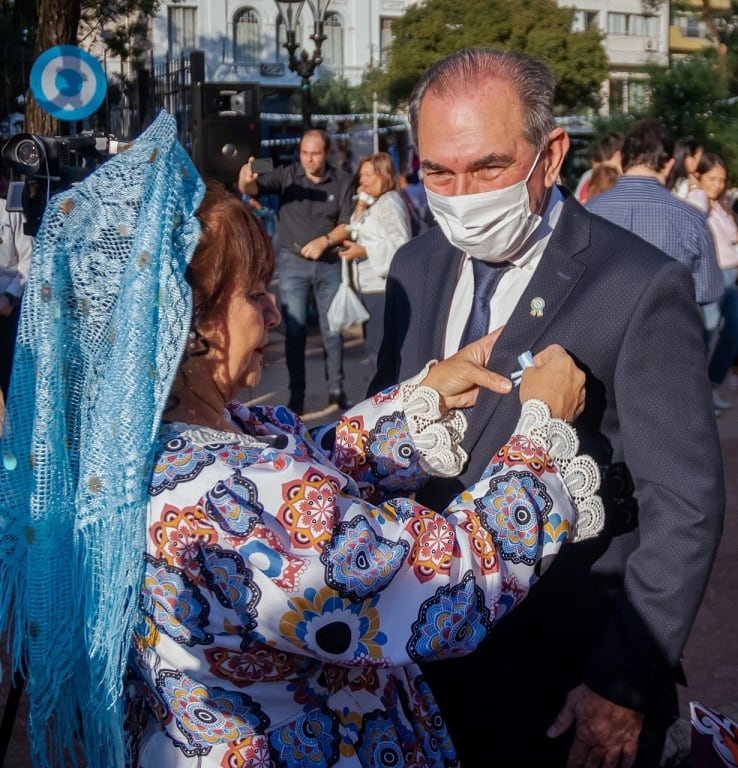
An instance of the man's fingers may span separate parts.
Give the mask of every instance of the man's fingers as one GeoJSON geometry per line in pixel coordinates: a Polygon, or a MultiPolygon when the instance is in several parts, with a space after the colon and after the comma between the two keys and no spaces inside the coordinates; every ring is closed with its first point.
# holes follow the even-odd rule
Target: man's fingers
{"type": "Polygon", "coordinates": [[[551,361],[553,357],[567,354],[564,348],[557,344],[551,344],[546,347],[535,355],[534,355],[533,360],[536,365],[543,365],[551,361]]]}
{"type": "Polygon", "coordinates": [[[574,722],[574,713],[572,708],[566,703],[547,730],[546,735],[550,738],[557,738],[566,732],[574,722]]]}
{"type": "Polygon", "coordinates": [[[462,348],[459,353],[467,355],[481,365],[486,366],[494,346],[505,326],[501,326],[488,334],[462,348]]]}
{"type": "Polygon", "coordinates": [[[512,381],[500,374],[481,367],[475,367],[476,374],[474,378],[474,382],[477,386],[486,388],[500,394],[506,394],[512,391],[512,381]]]}
{"type": "Polygon", "coordinates": [[[585,742],[575,736],[574,740],[571,747],[566,764],[567,768],[584,768],[584,766],[588,765],[587,760],[590,754],[590,748],[585,742]]]}

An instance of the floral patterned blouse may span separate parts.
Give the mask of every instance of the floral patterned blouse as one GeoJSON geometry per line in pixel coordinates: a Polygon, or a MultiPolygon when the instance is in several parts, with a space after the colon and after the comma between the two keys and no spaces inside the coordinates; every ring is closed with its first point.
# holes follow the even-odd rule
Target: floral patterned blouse
{"type": "Polygon", "coordinates": [[[335,428],[311,431],[287,408],[227,406],[238,434],[178,423],[163,426],[150,487],[145,578],[139,600],[143,618],[133,642],[137,679],[130,682],[128,723],[138,768],[276,766],[456,766],[455,751],[428,686],[415,662],[468,654],[529,591],[540,558],[551,556],[576,532],[577,511],[565,477],[581,461],[572,429],[548,417],[548,407],[536,400],[525,404],[517,433],[494,456],[482,478],[442,512],[430,511],[408,495],[434,473],[459,472],[465,458],[458,445],[465,423],[462,416],[439,418],[437,394],[408,383],[380,394],[348,411],[335,428]]]}

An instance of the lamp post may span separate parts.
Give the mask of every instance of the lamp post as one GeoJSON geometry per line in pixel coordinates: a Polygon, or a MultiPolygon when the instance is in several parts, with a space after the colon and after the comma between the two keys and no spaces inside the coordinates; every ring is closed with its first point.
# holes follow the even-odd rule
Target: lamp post
{"type": "Polygon", "coordinates": [[[286,30],[286,41],[284,45],[289,54],[289,69],[301,77],[301,101],[303,124],[304,129],[310,128],[312,121],[310,85],[310,80],[316,69],[322,62],[321,49],[323,42],[327,39],[324,33],[324,23],[331,0],[274,0],[277,6],[286,30]],[[311,57],[303,47],[298,57],[295,53],[300,46],[296,39],[297,27],[302,9],[306,1],[312,12],[314,24],[314,30],[310,37],[315,46],[311,57]]]}

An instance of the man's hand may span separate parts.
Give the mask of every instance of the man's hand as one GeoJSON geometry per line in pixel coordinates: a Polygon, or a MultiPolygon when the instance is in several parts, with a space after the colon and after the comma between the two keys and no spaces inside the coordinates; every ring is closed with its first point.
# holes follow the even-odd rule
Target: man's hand
{"type": "Polygon", "coordinates": [[[242,166],[239,172],[238,182],[237,186],[241,194],[254,195],[257,191],[257,187],[256,183],[259,174],[252,171],[251,163],[254,159],[253,155],[252,157],[249,157],[248,162],[242,166]]]}
{"type": "Polygon", "coordinates": [[[4,294],[0,294],[0,317],[6,317],[11,315],[15,307],[15,305],[7,295],[3,293],[4,294]]]}
{"type": "Polygon", "coordinates": [[[520,402],[536,398],[548,403],[552,417],[572,422],[583,410],[585,402],[585,374],[568,354],[561,346],[553,344],[549,346],[534,356],[535,367],[524,369],[520,387],[520,402]]]}
{"type": "Polygon", "coordinates": [[[302,257],[312,260],[318,260],[321,256],[328,246],[328,241],[325,236],[321,236],[306,243],[301,249],[300,253],[302,257]]]}
{"type": "Polygon", "coordinates": [[[441,412],[449,409],[471,407],[476,401],[480,386],[502,394],[510,393],[513,383],[507,378],[485,368],[494,344],[503,329],[499,329],[464,347],[447,359],[432,366],[421,385],[431,387],[439,393],[441,412]]]}
{"type": "Polygon", "coordinates": [[[575,737],[568,757],[567,768],[631,768],[635,761],[643,719],[642,713],[618,705],[600,696],[583,684],[569,692],[564,706],[547,731],[547,737],[558,738],[575,723],[575,737]]]}

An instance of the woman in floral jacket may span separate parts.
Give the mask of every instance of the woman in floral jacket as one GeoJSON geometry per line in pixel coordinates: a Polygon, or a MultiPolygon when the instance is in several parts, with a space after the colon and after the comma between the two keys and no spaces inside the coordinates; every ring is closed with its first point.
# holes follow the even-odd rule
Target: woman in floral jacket
{"type": "Polygon", "coordinates": [[[554,556],[566,540],[591,535],[598,527],[597,469],[587,457],[577,456],[577,436],[562,419],[573,420],[583,405],[583,375],[560,347],[543,350],[523,373],[519,394],[525,405],[516,432],[491,460],[485,475],[444,510],[435,512],[413,501],[412,492],[431,474],[458,474],[466,458],[460,444],[467,423],[460,409],[473,403],[479,385],[510,393],[510,381],[484,368],[495,334],[348,411],[335,427],[310,430],[285,407],[246,407],[233,399],[243,387],[258,383],[269,332],[281,319],[266,286],[273,270],[270,246],[258,224],[240,202],[211,187],[198,213],[203,233],[188,272],[195,308],[192,331],[165,413],[150,484],[145,578],[139,598],[143,618],[135,637],[127,720],[139,768],[274,766],[453,766],[456,755],[431,693],[414,662],[468,654],[528,592],[542,560],[554,556]]]}

